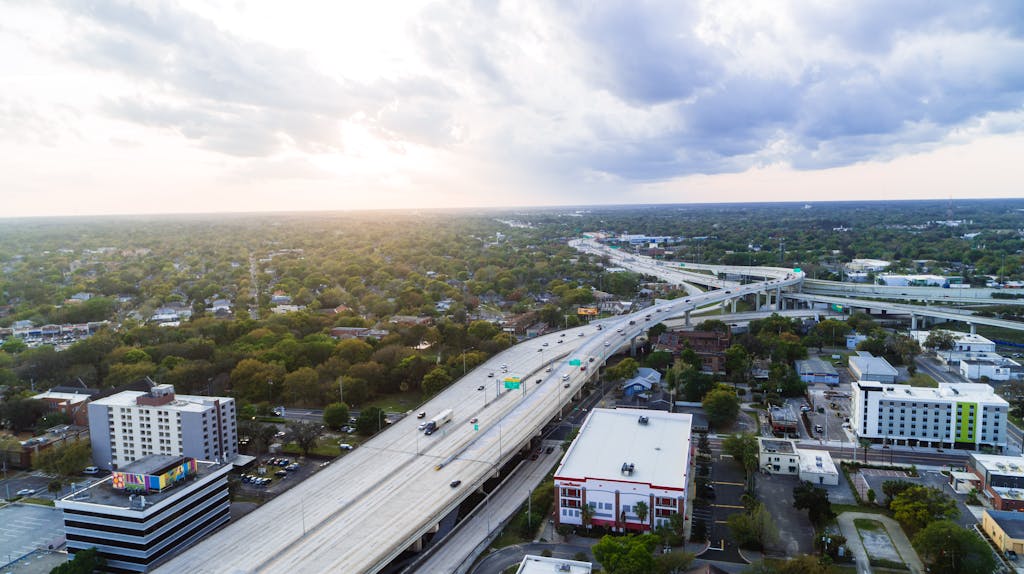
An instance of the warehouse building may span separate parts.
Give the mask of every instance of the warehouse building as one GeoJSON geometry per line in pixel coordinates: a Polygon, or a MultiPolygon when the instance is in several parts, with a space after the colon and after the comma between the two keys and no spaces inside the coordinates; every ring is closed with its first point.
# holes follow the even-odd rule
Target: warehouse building
{"type": "Polygon", "coordinates": [[[833,365],[819,358],[813,358],[805,360],[799,360],[795,362],[798,375],[802,381],[809,384],[818,383],[822,383],[834,386],[840,385],[839,375],[833,365]]]}
{"type": "Polygon", "coordinates": [[[874,357],[871,353],[863,351],[858,351],[856,355],[850,357],[848,362],[851,372],[856,379],[863,381],[875,381],[883,383],[894,383],[898,374],[897,370],[888,363],[884,358],[874,357]]]}

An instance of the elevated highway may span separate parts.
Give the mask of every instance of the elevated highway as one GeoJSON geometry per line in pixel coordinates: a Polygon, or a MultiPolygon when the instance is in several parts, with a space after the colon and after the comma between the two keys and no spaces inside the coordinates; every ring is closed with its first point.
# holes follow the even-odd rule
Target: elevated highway
{"type": "Polygon", "coordinates": [[[968,323],[973,334],[976,330],[976,325],[984,325],[1024,331],[1024,323],[989,317],[982,317],[969,310],[943,307],[914,305],[864,299],[857,299],[802,293],[787,293],[782,296],[788,300],[798,301],[809,304],[820,303],[830,305],[842,305],[847,308],[854,308],[883,311],[888,314],[899,315],[905,315],[911,317],[911,329],[924,328],[923,324],[918,323],[919,319],[927,318],[945,321],[960,321],[968,323]]]}
{"type": "MultiPolygon", "coordinates": [[[[765,289],[753,284],[691,295],[685,299],[660,303],[637,313],[599,320],[585,326],[551,334],[513,346],[475,369],[418,409],[431,417],[446,409],[453,409],[453,420],[428,437],[417,430],[417,417],[404,418],[312,477],[161,566],[159,572],[219,573],[280,572],[378,572],[407,549],[416,548],[438,523],[546,426],[610,356],[631,343],[663,316],[688,313],[694,309],[765,289]],[[521,379],[520,388],[506,390],[501,379],[514,374],[521,379]]],[[[799,284],[801,273],[771,280],[773,288],[799,284]]]]}

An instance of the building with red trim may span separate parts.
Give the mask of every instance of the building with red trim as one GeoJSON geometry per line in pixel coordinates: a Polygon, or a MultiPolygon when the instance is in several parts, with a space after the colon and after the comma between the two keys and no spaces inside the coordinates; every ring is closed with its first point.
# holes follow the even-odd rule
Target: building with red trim
{"type": "Polygon", "coordinates": [[[594,409],[585,420],[577,436],[565,454],[554,476],[557,524],[587,526],[584,519],[589,519],[590,525],[607,527],[619,531],[648,531],[668,522],[672,514],[687,514],[688,486],[693,458],[692,415],[635,409],[594,409]]]}

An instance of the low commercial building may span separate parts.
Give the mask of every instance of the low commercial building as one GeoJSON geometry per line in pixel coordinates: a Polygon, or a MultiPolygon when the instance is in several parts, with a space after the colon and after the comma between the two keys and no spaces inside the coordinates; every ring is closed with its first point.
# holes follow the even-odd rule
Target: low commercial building
{"type": "Polygon", "coordinates": [[[1003,553],[1011,551],[1017,554],[1024,554],[1024,512],[1002,511],[985,509],[983,512],[981,528],[1003,553]]]}
{"type": "Polygon", "coordinates": [[[88,426],[88,402],[98,395],[98,391],[89,389],[80,389],[70,388],[66,390],[52,389],[46,392],[35,395],[31,398],[45,402],[51,412],[59,412],[68,416],[71,423],[80,426],[88,426]]]}
{"type": "Polygon", "coordinates": [[[800,480],[806,481],[819,485],[839,485],[839,472],[828,451],[811,449],[800,449],[795,440],[758,437],[759,449],[759,467],[764,472],[798,476],[800,480]]]}
{"type": "Polygon", "coordinates": [[[619,531],[649,531],[668,522],[673,514],[685,514],[688,484],[690,480],[693,447],[691,432],[691,415],[634,409],[597,409],[590,412],[556,470],[554,477],[557,523],[584,526],[586,520],[593,525],[603,526],[619,531]]]}
{"type": "Polygon", "coordinates": [[[984,377],[989,380],[996,381],[1005,381],[1013,379],[1020,379],[1024,374],[1024,369],[1016,361],[998,356],[992,358],[964,359],[959,360],[959,371],[962,376],[971,380],[978,380],[984,377]]]}
{"type": "Polygon", "coordinates": [[[971,453],[968,458],[966,469],[977,477],[978,489],[989,501],[994,509],[1008,511],[1024,511],[1024,457],[1019,456],[989,455],[977,453],[971,453]]]}
{"type": "Polygon", "coordinates": [[[771,427],[773,432],[782,434],[795,433],[798,431],[799,420],[795,411],[788,405],[782,406],[774,406],[769,408],[768,414],[771,427]]]}
{"type": "Polygon", "coordinates": [[[800,360],[796,361],[796,368],[798,375],[804,383],[822,383],[830,385],[837,386],[840,382],[838,373],[833,365],[819,358],[814,358],[806,360],[800,360]]]}
{"type": "Polygon", "coordinates": [[[238,443],[235,402],[233,398],[184,395],[175,395],[173,385],[155,385],[149,392],[126,391],[89,403],[89,426],[94,464],[105,469],[114,469],[151,454],[160,454],[191,457],[200,460],[233,460],[238,454],[238,443]]]}
{"type": "Polygon", "coordinates": [[[852,384],[851,427],[858,437],[889,444],[977,450],[981,447],[990,447],[1001,453],[1007,444],[1007,401],[995,393],[991,386],[977,383],[959,384],[939,383],[938,388],[921,388],[862,380],[852,384]]]}
{"type": "Polygon", "coordinates": [[[226,477],[232,465],[199,461],[186,457],[152,455],[113,472],[111,476],[89,487],[57,500],[54,505],[63,510],[68,551],[71,558],[77,552],[94,547],[107,562],[106,572],[145,572],[195,543],[230,520],[230,499],[226,477]]]}
{"type": "MultiPolygon", "coordinates": [[[[955,331],[941,330],[936,331],[943,331],[951,335],[954,341],[954,347],[949,351],[953,353],[996,353],[996,343],[978,334],[955,331]]],[[[910,335],[924,348],[926,340],[933,331],[923,330],[911,330],[910,335]]],[[[948,351],[942,351],[943,355],[948,351]]]]}
{"type": "Polygon", "coordinates": [[[856,355],[850,357],[848,362],[851,372],[856,379],[863,381],[875,381],[883,383],[894,383],[899,372],[887,362],[884,358],[874,357],[871,353],[864,351],[858,351],[856,355]]]}
{"type": "Polygon", "coordinates": [[[523,559],[515,573],[518,574],[591,574],[593,568],[591,563],[587,562],[551,557],[538,556],[527,554],[523,559]]]}

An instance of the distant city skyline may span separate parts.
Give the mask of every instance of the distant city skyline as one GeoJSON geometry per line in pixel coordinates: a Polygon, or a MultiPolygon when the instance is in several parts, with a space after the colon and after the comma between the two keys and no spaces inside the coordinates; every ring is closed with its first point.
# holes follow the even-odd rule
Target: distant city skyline
{"type": "Polygon", "coordinates": [[[512,1],[480,4],[415,0],[384,5],[340,3],[164,2],[143,6],[114,2],[7,3],[0,29],[0,79],[0,217],[67,215],[315,211],[409,208],[473,208],[623,204],[994,198],[1024,198],[1024,4],[1017,2],[932,3],[702,2],[601,2],[594,5],[512,1]]]}

